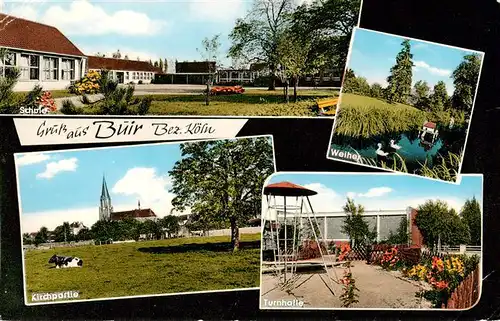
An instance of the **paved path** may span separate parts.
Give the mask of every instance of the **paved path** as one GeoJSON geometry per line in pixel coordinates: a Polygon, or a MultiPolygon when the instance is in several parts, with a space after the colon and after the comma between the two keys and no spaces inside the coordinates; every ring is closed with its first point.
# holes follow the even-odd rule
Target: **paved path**
{"type": "MultiPolygon", "coordinates": [[[[388,308],[413,309],[431,308],[431,304],[429,301],[416,298],[415,294],[424,287],[417,282],[409,281],[403,279],[400,272],[389,272],[385,271],[378,266],[369,265],[362,261],[355,261],[352,270],[353,276],[359,289],[359,303],[354,304],[351,308],[388,308]]],[[[300,300],[304,302],[304,308],[314,309],[317,308],[341,308],[341,302],[339,297],[342,293],[342,286],[338,284],[333,284],[334,297],[319,275],[328,283],[327,275],[323,269],[313,274],[301,274],[300,278],[294,283],[298,287],[289,294],[276,287],[276,277],[272,274],[265,274],[262,276],[261,293],[261,306],[265,308],[266,301],[263,299],[272,300],[300,300]]],[[[339,267],[330,269],[332,275],[336,280],[334,272],[336,272],[338,279],[342,277],[344,269],[339,267]]]]}

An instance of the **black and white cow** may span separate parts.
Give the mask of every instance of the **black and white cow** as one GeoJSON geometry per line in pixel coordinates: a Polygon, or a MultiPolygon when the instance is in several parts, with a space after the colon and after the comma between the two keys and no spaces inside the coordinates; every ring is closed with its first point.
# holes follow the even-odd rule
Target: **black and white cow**
{"type": "Polygon", "coordinates": [[[81,267],[83,266],[83,260],[82,260],[77,257],[67,257],[55,255],[54,255],[49,259],[48,263],[54,263],[57,269],[58,268],[81,267]]]}

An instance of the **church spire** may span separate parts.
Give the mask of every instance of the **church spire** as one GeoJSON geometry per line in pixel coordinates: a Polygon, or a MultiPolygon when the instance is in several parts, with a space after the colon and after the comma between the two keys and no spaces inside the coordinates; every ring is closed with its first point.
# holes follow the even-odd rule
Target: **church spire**
{"type": "Polygon", "coordinates": [[[99,220],[110,220],[111,216],[112,211],[113,213],[113,208],[111,204],[111,197],[110,197],[105,178],[103,174],[102,188],[100,200],[99,213],[99,220]]]}

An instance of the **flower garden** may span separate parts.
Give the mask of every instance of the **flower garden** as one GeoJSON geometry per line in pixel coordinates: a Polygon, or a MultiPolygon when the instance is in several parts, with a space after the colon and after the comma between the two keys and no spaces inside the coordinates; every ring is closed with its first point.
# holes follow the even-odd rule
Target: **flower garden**
{"type": "Polygon", "coordinates": [[[99,71],[88,71],[86,75],[80,80],[75,82],[69,89],[71,93],[79,95],[86,94],[95,94],[99,92],[99,82],[101,75],[99,71]]]}
{"type": "Polygon", "coordinates": [[[243,94],[245,91],[242,86],[216,86],[218,87],[213,87],[210,91],[210,95],[216,96],[219,95],[228,95],[243,94]]]}
{"type": "Polygon", "coordinates": [[[415,265],[412,259],[407,259],[404,249],[394,246],[386,250],[379,261],[374,261],[373,264],[379,264],[384,270],[391,271],[400,271],[407,278],[412,280],[426,283],[429,289],[420,291],[415,295],[430,300],[435,308],[440,308],[445,306],[452,293],[465,279],[470,274],[477,268],[480,260],[478,256],[456,255],[450,255],[444,256],[428,254],[424,252],[415,265]]]}
{"type": "MultiPolygon", "coordinates": [[[[473,272],[477,271],[480,260],[479,256],[434,254],[417,247],[413,247],[406,245],[377,244],[351,247],[348,242],[322,242],[318,243],[313,240],[307,240],[300,245],[297,260],[307,260],[321,257],[321,253],[334,254],[337,262],[341,263],[341,273],[338,280],[342,292],[339,297],[342,307],[350,307],[359,302],[359,296],[369,295],[378,289],[365,289],[367,275],[357,275],[360,266],[373,267],[378,274],[383,271],[390,273],[385,277],[394,278],[395,282],[405,280],[413,285],[413,298],[425,301],[428,307],[439,308],[447,308],[451,297],[473,272]],[[364,281],[359,285],[357,281],[360,276],[364,281]],[[356,261],[360,263],[352,264],[356,261]]],[[[364,273],[369,270],[363,269],[364,273]]],[[[473,303],[465,307],[470,307],[473,303]]]]}

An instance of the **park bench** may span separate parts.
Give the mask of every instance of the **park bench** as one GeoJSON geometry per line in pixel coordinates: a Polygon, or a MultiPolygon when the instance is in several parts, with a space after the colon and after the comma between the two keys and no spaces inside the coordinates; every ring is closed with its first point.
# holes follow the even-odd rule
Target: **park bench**
{"type": "Polygon", "coordinates": [[[335,116],[336,112],[336,106],[338,102],[338,98],[328,98],[326,99],[317,100],[316,102],[318,107],[319,115],[328,116],[335,116]]]}

